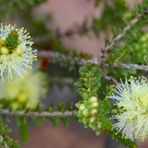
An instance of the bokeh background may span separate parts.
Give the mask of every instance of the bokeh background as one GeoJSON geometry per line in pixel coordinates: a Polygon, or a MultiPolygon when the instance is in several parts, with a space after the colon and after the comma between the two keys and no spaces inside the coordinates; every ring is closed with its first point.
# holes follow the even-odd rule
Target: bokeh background
{"type": "MultiPolygon", "coordinates": [[[[81,124],[79,124],[76,120],[72,119],[69,126],[67,127],[60,122],[56,128],[52,127],[49,121],[47,121],[39,127],[35,127],[30,124],[30,139],[28,143],[23,143],[20,139],[18,130],[14,126],[14,131],[12,135],[16,138],[21,142],[21,148],[108,148],[123,147],[110,139],[108,135],[102,133],[100,136],[96,136],[95,133],[88,129],[84,129],[81,124]]],[[[63,33],[80,25],[84,22],[85,18],[88,18],[88,24],[92,22],[92,18],[95,16],[101,16],[101,11],[103,6],[96,8],[92,0],[48,0],[34,8],[33,13],[34,17],[39,18],[43,20],[46,20],[47,16],[52,17],[52,22],[50,21],[45,21],[47,30],[49,28],[53,30],[57,30],[61,33],[63,33]]],[[[100,33],[101,35],[97,37],[93,35],[91,31],[90,31],[88,36],[81,36],[77,34],[70,36],[64,36],[61,40],[65,47],[71,50],[75,49],[93,54],[97,58],[101,55],[101,50],[104,46],[104,32],[100,33]]],[[[50,102],[54,99],[55,102],[57,102],[62,98],[64,102],[77,101],[77,96],[74,92],[74,90],[66,87],[60,89],[57,87],[55,87],[51,90],[49,90],[49,94],[46,99],[50,102]]],[[[20,26],[23,24],[27,26],[26,22],[21,19],[21,22],[19,17],[15,17],[13,20],[8,17],[4,22],[10,22],[16,24],[17,21],[20,26]]],[[[128,6],[131,10],[138,2],[139,4],[140,0],[126,0],[128,6]]],[[[146,143],[138,144],[142,148],[147,148],[148,146],[146,143]]]]}

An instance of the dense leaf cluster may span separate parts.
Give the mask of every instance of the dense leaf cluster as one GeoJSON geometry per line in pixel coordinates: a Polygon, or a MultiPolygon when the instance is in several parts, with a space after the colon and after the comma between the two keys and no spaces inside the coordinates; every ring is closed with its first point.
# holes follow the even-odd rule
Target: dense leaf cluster
{"type": "Polygon", "coordinates": [[[110,119],[112,115],[112,113],[115,108],[116,107],[112,106],[107,96],[111,94],[113,89],[112,87],[108,88],[108,94],[105,99],[100,99],[100,97],[97,93],[98,89],[99,91],[101,86],[102,87],[100,83],[101,77],[101,73],[97,66],[97,65],[90,64],[80,68],[80,76],[79,80],[75,83],[75,85],[77,89],[79,94],[82,98],[83,99],[76,104],[76,105],[78,112],[77,117],[79,122],[83,123],[84,127],[87,128],[89,127],[90,128],[94,131],[95,131],[98,136],[102,130],[103,131],[104,131],[110,134],[111,134],[111,136],[121,143],[129,147],[130,148],[136,148],[137,146],[135,143],[135,142],[128,138],[123,136],[122,134],[115,129],[113,128],[113,124],[111,120],[110,119]]]}
{"type": "Polygon", "coordinates": [[[17,141],[12,139],[13,138],[9,138],[11,137],[9,136],[11,132],[11,130],[7,125],[4,120],[3,122],[1,119],[0,124],[0,147],[3,148],[19,148],[18,142],[17,141]]]}
{"type": "Polygon", "coordinates": [[[102,76],[100,71],[98,70],[98,66],[96,65],[88,64],[88,65],[81,67],[79,71],[80,75],[80,76],[79,80],[75,83],[76,88],[79,94],[82,98],[83,99],[88,99],[93,96],[97,96],[97,91],[98,93],[99,88],[101,85],[100,80],[102,76]]]}
{"type": "Polygon", "coordinates": [[[22,2],[22,0],[1,0],[0,3],[0,18],[4,18],[4,16],[8,16],[9,14],[9,16],[17,12],[21,13],[19,12],[22,11],[27,11],[27,10],[32,8],[34,6],[46,0],[27,0],[23,1],[23,5],[22,2]]]}

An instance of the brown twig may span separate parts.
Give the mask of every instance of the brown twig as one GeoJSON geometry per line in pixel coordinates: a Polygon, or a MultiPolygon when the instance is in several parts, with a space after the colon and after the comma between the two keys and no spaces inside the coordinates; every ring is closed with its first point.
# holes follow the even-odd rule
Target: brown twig
{"type": "Polygon", "coordinates": [[[84,65],[89,63],[96,64],[101,67],[114,68],[122,68],[135,70],[139,70],[148,71],[148,66],[146,65],[131,64],[119,63],[118,64],[112,63],[114,64],[102,63],[100,66],[100,63],[94,59],[84,60],[86,59],[81,59],[77,58],[77,57],[73,59],[71,56],[68,56],[60,53],[48,51],[49,52],[44,51],[40,51],[39,53],[38,51],[38,56],[41,57],[48,58],[52,60],[57,60],[58,62],[62,62],[63,60],[69,62],[72,60],[76,63],[74,64],[80,65],[84,65]]]}
{"type": "Polygon", "coordinates": [[[39,53],[38,51],[38,57],[45,58],[47,58],[48,60],[48,58],[54,61],[55,60],[60,62],[65,61],[69,62],[73,60],[75,63],[75,64],[80,65],[84,65],[88,63],[91,63],[98,64],[97,60],[93,59],[88,60],[84,59],[81,59],[77,57],[74,57],[74,58],[68,55],[63,54],[61,53],[49,51],[48,52],[44,51],[40,51],[39,53]]]}
{"type": "Polygon", "coordinates": [[[78,113],[75,111],[70,111],[58,112],[59,111],[52,112],[34,112],[28,111],[30,112],[16,111],[12,111],[4,109],[1,109],[0,112],[1,115],[15,116],[19,116],[32,117],[44,117],[48,118],[53,117],[67,117],[74,116],[78,113]]]}
{"type": "Polygon", "coordinates": [[[122,68],[134,70],[139,70],[148,71],[148,66],[146,65],[130,64],[120,63],[116,64],[112,63],[114,64],[110,64],[104,63],[103,65],[104,67],[115,68],[122,68]]]}
{"type": "Polygon", "coordinates": [[[118,82],[115,78],[106,74],[103,75],[103,76],[106,80],[111,81],[115,84],[119,83],[118,82]]]}

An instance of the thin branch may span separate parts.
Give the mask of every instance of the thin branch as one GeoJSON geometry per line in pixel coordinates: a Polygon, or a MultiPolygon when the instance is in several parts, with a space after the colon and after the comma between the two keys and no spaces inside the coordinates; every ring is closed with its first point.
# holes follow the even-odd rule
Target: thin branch
{"type": "Polygon", "coordinates": [[[77,57],[71,57],[71,56],[56,52],[48,51],[49,52],[44,51],[40,51],[39,53],[38,51],[38,57],[45,58],[49,58],[50,61],[50,59],[54,61],[55,60],[59,62],[65,61],[69,62],[73,60],[75,63],[75,64],[80,65],[84,65],[90,63],[98,64],[98,61],[94,59],[87,60],[85,59],[81,59],[77,57]]]}
{"type": "Polygon", "coordinates": [[[48,118],[53,117],[65,117],[76,116],[77,112],[75,111],[71,111],[57,112],[59,111],[51,112],[34,112],[28,111],[30,112],[16,111],[12,111],[4,109],[1,109],[0,112],[1,115],[16,116],[32,117],[44,117],[48,118]]]}
{"type": "Polygon", "coordinates": [[[103,75],[103,76],[106,80],[111,81],[115,84],[119,83],[118,82],[115,78],[110,76],[106,74],[103,75]]]}
{"type": "Polygon", "coordinates": [[[139,70],[148,71],[148,66],[146,65],[131,64],[119,63],[117,64],[113,63],[114,64],[102,63],[100,66],[100,63],[95,59],[91,59],[87,60],[83,59],[80,59],[76,57],[77,58],[73,58],[70,56],[55,52],[47,51],[49,52],[44,51],[40,51],[39,53],[38,51],[38,56],[41,57],[48,58],[54,61],[55,59],[58,62],[62,62],[63,60],[69,62],[72,60],[76,63],[74,64],[80,65],[84,65],[89,63],[96,64],[101,67],[114,68],[122,68],[135,70],[139,70]]]}
{"type": "MultiPolygon", "coordinates": [[[[66,61],[68,63],[73,60],[74,61],[76,65],[84,65],[90,63],[99,65],[99,63],[94,59],[88,60],[82,59],[76,58],[78,57],[73,58],[70,56],[66,56],[66,55],[55,52],[50,52],[42,51],[38,53],[39,58],[40,57],[49,58],[49,61],[51,58],[53,62],[54,61],[56,60],[57,64],[58,62],[60,63],[64,61],[66,61]]],[[[107,80],[112,81],[114,83],[118,82],[116,81],[115,78],[109,76],[103,73],[102,72],[103,77],[107,80]]]]}
{"type": "Polygon", "coordinates": [[[119,33],[119,35],[115,37],[109,45],[105,47],[105,50],[108,50],[112,48],[117,42],[121,40],[128,31],[131,30],[132,27],[136,25],[140,20],[141,22],[141,19],[145,16],[143,15],[148,14],[148,11],[143,11],[142,13],[137,15],[136,18],[135,18],[123,29],[121,33],[119,33]]]}
{"type": "Polygon", "coordinates": [[[106,58],[108,51],[109,50],[113,48],[114,45],[115,47],[116,43],[117,43],[124,37],[126,33],[130,31],[133,27],[134,26],[144,18],[145,17],[143,16],[148,14],[148,10],[147,9],[145,10],[140,14],[137,15],[124,29],[112,40],[110,44],[106,46],[103,50],[104,52],[102,56],[102,60],[104,58],[106,58]]]}
{"type": "Polygon", "coordinates": [[[104,63],[103,66],[111,68],[122,68],[134,70],[139,70],[148,71],[148,66],[146,65],[130,64],[126,64],[122,63],[116,64],[110,64],[104,63]]]}

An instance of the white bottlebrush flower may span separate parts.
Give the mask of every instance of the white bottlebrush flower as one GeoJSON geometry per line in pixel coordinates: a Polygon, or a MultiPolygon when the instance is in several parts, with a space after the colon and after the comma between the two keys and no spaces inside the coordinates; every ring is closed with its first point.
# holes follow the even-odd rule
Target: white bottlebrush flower
{"type": "Polygon", "coordinates": [[[7,81],[11,81],[15,78],[19,78],[23,76],[26,72],[32,68],[32,64],[35,59],[36,61],[36,50],[33,50],[32,47],[33,42],[28,32],[23,28],[19,29],[15,28],[15,26],[10,26],[12,25],[5,26],[1,24],[0,29],[0,79],[4,80],[7,79],[7,81]]]}
{"type": "Polygon", "coordinates": [[[43,73],[39,72],[29,72],[25,77],[21,78],[13,83],[5,82],[1,82],[0,85],[0,99],[5,99],[10,100],[12,104],[11,105],[13,109],[17,109],[18,108],[22,106],[20,105],[26,105],[27,108],[33,109],[38,103],[40,98],[44,96],[45,95],[47,91],[47,87],[46,86],[47,84],[45,78],[46,80],[46,76],[43,73]]]}
{"type": "Polygon", "coordinates": [[[114,128],[118,129],[123,135],[134,140],[135,139],[141,140],[142,141],[146,138],[148,137],[148,80],[145,78],[131,78],[128,82],[127,79],[125,83],[118,84],[115,89],[114,95],[110,96],[111,99],[115,99],[117,101],[116,104],[118,108],[118,110],[114,116],[113,115],[113,119],[115,119],[116,123],[114,124],[114,128]]]}

